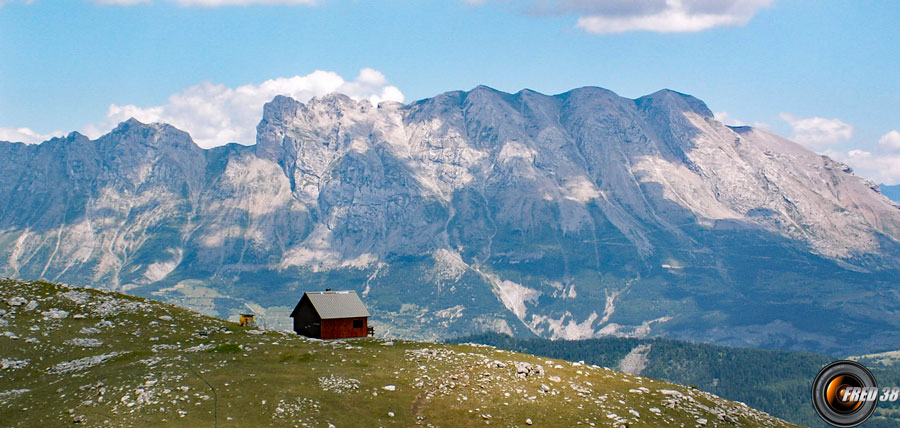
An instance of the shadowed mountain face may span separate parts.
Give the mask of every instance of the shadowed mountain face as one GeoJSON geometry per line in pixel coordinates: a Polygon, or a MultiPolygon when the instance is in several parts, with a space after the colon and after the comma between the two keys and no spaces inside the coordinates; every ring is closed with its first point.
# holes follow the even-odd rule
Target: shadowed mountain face
{"type": "Polygon", "coordinates": [[[880,188],[884,195],[896,202],[900,202],[900,185],[895,185],[891,186],[881,184],[880,188]]]}
{"type": "Polygon", "coordinates": [[[199,149],[186,134],[168,125],[128,121],[94,142],[76,133],[35,146],[0,143],[0,275],[41,278],[153,295],[224,317],[251,308],[272,325],[287,326],[287,315],[304,291],[327,288],[358,290],[370,306],[379,333],[428,338],[489,331],[558,338],[661,335],[727,344],[834,352],[877,350],[895,345],[900,337],[900,319],[892,315],[900,303],[900,208],[845,166],[776,136],[751,128],[730,128],[714,120],[707,106],[693,97],[665,90],[632,101],[600,88],[582,88],[552,97],[526,90],[512,95],[481,86],[469,92],[450,92],[407,105],[384,103],[376,107],[337,94],[303,103],[281,96],[266,104],[255,147],[230,145],[208,150],[199,149]]]}

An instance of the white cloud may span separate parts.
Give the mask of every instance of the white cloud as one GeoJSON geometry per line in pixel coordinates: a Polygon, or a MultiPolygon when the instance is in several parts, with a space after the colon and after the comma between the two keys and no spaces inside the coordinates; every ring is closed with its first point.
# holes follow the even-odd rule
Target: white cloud
{"type": "Polygon", "coordinates": [[[538,14],[573,14],[579,16],[576,26],[590,33],[597,34],[611,34],[632,31],[648,31],[665,33],[674,32],[697,32],[717,27],[746,25],[760,9],[770,6],[773,0],[533,0],[532,11],[538,14]]]}
{"type": "Polygon", "coordinates": [[[847,164],[853,167],[856,175],[875,181],[875,182],[889,185],[900,184],[900,155],[887,153],[874,153],[862,150],[852,150],[845,152],[828,150],[823,153],[832,158],[847,164]]]}
{"type": "Polygon", "coordinates": [[[878,141],[878,146],[881,150],[897,152],[900,152],[900,131],[896,130],[892,130],[880,137],[878,141]]]}
{"type": "Polygon", "coordinates": [[[48,134],[41,134],[36,132],[29,128],[18,128],[0,127],[0,141],[19,142],[30,144],[36,144],[50,139],[54,137],[61,137],[65,135],[62,131],[55,131],[48,134]]]}
{"type": "Polygon", "coordinates": [[[900,131],[892,130],[879,138],[875,151],[855,150],[845,151],[827,150],[823,154],[845,163],[853,167],[857,175],[870,179],[878,183],[893,185],[900,184],[900,131]]]}
{"type": "Polygon", "coordinates": [[[792,127],[793,131],[791,139],[813,150],[820,151],[826,148],[851,139],[853,135],[853,126],[838,119],[828,119],[819,117],[801,118],[795,116],[787,113],[781,113],[780,117],[792,127]]]}
{"type": "MultiPolygon", "coordinates": [[[[187,7],[209,7],[232,6],[259,5],[314,5],[317,0],[164,0],[166,1],[187,7]]],[[[128,6],[145,3],[152,3],[152,0],[93,0],[95,3],[109,5],[128,6]]]]}
{"type": "Polygon", "coordinates": [[[376,70],[365,67],[353,81],[346,81],[337,73],[325,71],[316,71],[308,75],[271,79],[257,85],[250,84],[232,88],[221,84],[203,83],[189,87],[178,93],[170,95],[166,105],[143,107],[133,105],[110,105],[104,121],[86,126],[84,131],[90,138],[96,138],[112,129],[115,125],[132,117],[143,122],[165,122],[190,133],[199,146],[207,148],[233,142],[251,144],[255,142],[256,126],[261,118],[263,105],[278,95],[286,95],[301,101],[335,92],[343,93],[357,100],[365,99],[376,105],[382,101],[403,101],[404,97],[399,88],[387,84],[385,76],[376,70]]]}
{"type": "Polygon", "coordinates": [[[726,125],[731,126],[747,126],[747,123],[744,122],[732,117],[728,112],[714,112],[714,118],[720,122],[726,125]]]}

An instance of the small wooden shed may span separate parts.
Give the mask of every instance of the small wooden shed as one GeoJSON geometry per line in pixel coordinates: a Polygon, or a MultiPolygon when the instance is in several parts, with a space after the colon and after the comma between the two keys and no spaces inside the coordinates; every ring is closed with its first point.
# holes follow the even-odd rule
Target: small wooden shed
{"type": "Polygon", "coordinates": [[[321,339],[329,339],[365,337],[370,333],[367,320],[370,315],[365,306],[355,291],[335,291],[327,290],[323,292],[306,292],[293,310],[290,316],[293,320],[295,332],[304,336],[321,339]]]}
{"type": "Polygon", "coordinates": [[[240,314],[240,326],[254,327],[256,326],[255,319],[255,315],[253,314],[240,314]]]}

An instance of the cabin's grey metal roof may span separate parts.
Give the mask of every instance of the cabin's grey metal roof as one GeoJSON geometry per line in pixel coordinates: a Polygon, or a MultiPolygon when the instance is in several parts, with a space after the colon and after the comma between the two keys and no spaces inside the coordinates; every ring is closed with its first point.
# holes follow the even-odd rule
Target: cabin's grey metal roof
{"type": "Polygon", "coordinates": [[[312,304],[322,319],[356,318],[357,317],[369,317],[370,315],[367,309],[355,291],[328,291],[324,292],[308,292],[304,295],[309,298],[312,304]]]}

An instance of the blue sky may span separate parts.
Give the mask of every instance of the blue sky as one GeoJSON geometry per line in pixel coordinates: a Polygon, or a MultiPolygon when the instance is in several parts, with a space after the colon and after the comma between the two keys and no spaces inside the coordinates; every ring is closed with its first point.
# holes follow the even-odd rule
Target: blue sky
{"type": "Polygon", "coordinates": [[[484,84],[513,93],[524,87],[551,94],[586,85],[602,86],[632,99],[665,87],[698,96],[725,120],[759,125],[851,164],[864,175],[883,182],[900,182],[900,8],[895,0],[854,2],[818,0],[323,0],[0,0],[0,138],[36,142],[54,133],[78,130],[95,136],[131,114],[142,120],[167,120],[188,129],[202,145],[209,146],[235,140],[249,145],[262,103],[279,91],[301,98],[336,90],[361,98],[411,101],[444,92],[484,84]]]}

